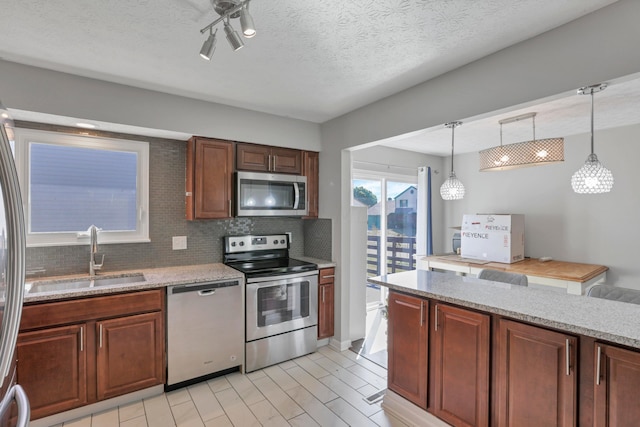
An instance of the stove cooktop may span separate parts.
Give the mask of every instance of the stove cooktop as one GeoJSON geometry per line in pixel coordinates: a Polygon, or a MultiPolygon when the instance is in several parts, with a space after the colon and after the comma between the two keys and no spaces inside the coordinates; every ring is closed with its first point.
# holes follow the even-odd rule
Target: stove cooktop
{"type": "Polygon", "coordinates": [[[312,263],[291,258],[274,258],[276,259],[258,260],[247,260],[227,263],[227,265],[244,273],[249,277],[257,277],[272,276],[312,271],[317,270],[317,265],[312,263]]]}

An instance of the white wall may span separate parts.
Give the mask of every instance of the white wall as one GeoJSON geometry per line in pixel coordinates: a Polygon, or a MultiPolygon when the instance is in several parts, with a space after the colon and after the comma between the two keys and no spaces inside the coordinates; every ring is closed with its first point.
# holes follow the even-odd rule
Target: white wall
{"type": "Polygon", "coordinates": [[[525,256],[533,257],[550,256],[558,260],[605,265],[611,268],[607,274],[607,284],[640,289],[640,265],[637,261],[637,244],[640,240],[640,229],[637,225],[640,214],[640,196],[637,191],[640,180],[640,168],[637,163],[640,158],[640,124],[595,132],[595,151],[603,165],[613,172],[615,183],[611,193],[596,195],[581,195],[573,192],[570,183],[571,175],[581,167],[590,151],[590,134],[565,137],[565,163],[498,172],[479,172],[479,158],[477,153],[455,156],[456,173],[467,189],[464,200],[445,203],[446,226],[460,225],[464,213],[519,213],[525,215],[525,256]]]}
{"type": "Polygon", "coordinates": [[[321,150],[319,124],[298,120],[142,89],[19,64],[0,60],[0,98],[5,107],[27,111],[155,129],[167,130],[195,135],[317,151],[321,150]]]}
{"type": "MultiPolygon", "coordinates": [[[[580,86],[622,77],[636,73],[640,70],[640,55],[635,55],[640,34],[637,18],[640,14],[640,0],[621,0],[613,4],[565,25],[484,58],[453,71],[323,124],[321,130],[323,150],[320,154],[320,217],[333,219],[333,255],[343,266],[336,279],[337,289],[349,276],[348,268],[349,248],[342,235],[348,235],[341,218],[346,207],[344,194],[348,192],[348,169],[344,168],[343,150],[398,135],[515,106],[562,93],[570,93],[580,86]]],[[[561,199],[568,216],[581,215],[580,205],[588,202],[575,200],[576,205],[561,199]]],[[[617,271],[634,271],[634,263],[619,264],[617,271]]],[[[447,177],[441,173],[433,184],[437,189],[447,177]]],[[[339,334],[349,329],[335,325],[339,334]]],[[[456,160],[456,171],[464,165],[456,160]]],[[[608,220],[616,221],[615,216],[608,220]]]]}

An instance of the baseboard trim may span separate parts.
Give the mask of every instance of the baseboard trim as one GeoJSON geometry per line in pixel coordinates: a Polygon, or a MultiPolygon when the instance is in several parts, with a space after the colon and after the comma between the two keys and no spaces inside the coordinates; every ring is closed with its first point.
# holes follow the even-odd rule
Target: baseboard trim
{"type": "Polygon", "coordinates": [[[381,405],[383,409],[406,424],[411,426],[434,427],[451,427],[450,425],[408,401],[402,397],[390,390],[387,390],[384,397],[381,405]]]}
{"type": "Polygon", "coordinates": [[[29,427],[48,427],[60,424],[79,418],[85,417],[94,413],[97,413],[123,405],[129,404],[144,399],[159,395],[164,392],[164,385],[163,384],[109,399],[56,414],[29,422],[29,427]]]}
{"type": "Polygon", "coordinates": [[[341,352],[344,351],[348,350],[351,346],[351,341],[339,341],[332,337],[329,341],[329,346],[341,352]]]}

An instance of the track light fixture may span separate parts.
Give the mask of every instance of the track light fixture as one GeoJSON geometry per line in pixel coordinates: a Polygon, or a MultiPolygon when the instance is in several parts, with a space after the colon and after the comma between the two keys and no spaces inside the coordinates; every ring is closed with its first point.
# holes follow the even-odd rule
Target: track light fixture
{"type": "Polygon", "coordinates": [[[216,36],[217,28],[215,32],[212,32],[212,28],[209,28],[210,34],[205,41],[200,51],[200,55],[203,59],[210,60],[215,50],[216,44],[216,36]]]}
{"type": "Polygon", "coordinates": [[[215,49],[217,29],[213,32],[213,27],[223,21],[224,26],[224,30],[227,40],[234,51],[238,50],[244,46],[242,39],[238,33],[231,25],[230,19],[240,18],[240,24],[242,29],[242,33],[245,38],[255,37],[256,31],[252,18],[249,12],[249,4],[251,0],[211,0],[211,4],[220,17],[199,31],[203,34],[209,30],[209,36],[203,45],[200,52],[200,56],[206,60],[210,60],[215,49]]]}

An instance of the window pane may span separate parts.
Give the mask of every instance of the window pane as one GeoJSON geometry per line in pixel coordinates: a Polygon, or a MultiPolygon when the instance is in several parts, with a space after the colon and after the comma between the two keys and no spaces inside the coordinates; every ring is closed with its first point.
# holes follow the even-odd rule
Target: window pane
{"type": "Polygon", "coordinates": [[[125,231],[136,230],[137,172],[137,153],[35,143],[30,143],[30,232],[72,232],[85,231],[93,224],[106,231],[125,231]]]}
{"type": "Polygon", "coordinates": [[[393,200],[387,211],[387,273],[412,270],[415,262],[412,256],[415,254],[416,234],[417,202],[417,188],[415,184],[404,182],[387,181],[387,195],[389,200],[393,200]]]}

